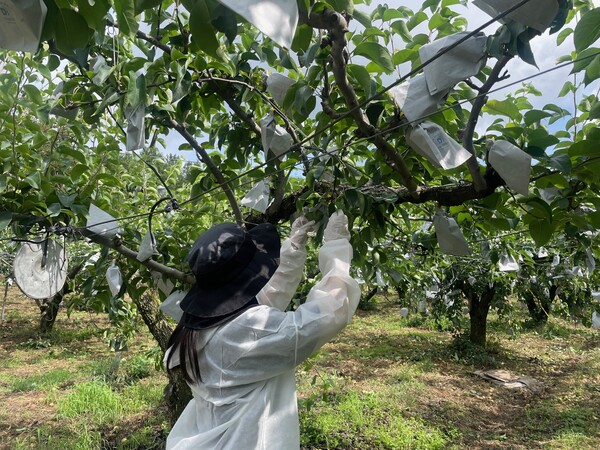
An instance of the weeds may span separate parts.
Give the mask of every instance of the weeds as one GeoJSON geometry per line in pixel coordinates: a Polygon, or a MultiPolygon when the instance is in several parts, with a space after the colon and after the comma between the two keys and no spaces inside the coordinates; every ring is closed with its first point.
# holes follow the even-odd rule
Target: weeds
{"type": "Polygon", "coordinates": [[[301,415],[301,433],[302,445],[312,448],[332,448],[404,449],[436,450],[448,448],[448,436],[416,419],[403,417],[400,410],[392,404],[374,393],[361,394],[351,391],[336,396],[332,401],[319,403],[311,410],[301,415]]]}
{"type": "Polygon", "coordinates": [[[10,391],[15,392],[22,392],[38,390],[46,390],[72,379],[73,376],[70,371],[63,369],[56,369],[41,373],[40,374],[22,378],[18,378],[12,381],[9,386],[10,391]]]}

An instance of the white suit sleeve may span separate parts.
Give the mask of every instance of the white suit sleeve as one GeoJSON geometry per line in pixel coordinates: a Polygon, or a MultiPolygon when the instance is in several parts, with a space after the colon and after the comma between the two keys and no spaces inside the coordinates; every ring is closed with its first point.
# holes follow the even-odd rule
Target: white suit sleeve
{"type": "Polygon", "coordinates": [[[307,257],[307,253],[304,245],[294,245],[289,237],[283,242],[280,252],[280,262],[279,266],[262,290],[258,293],[256,297],[259,304],[270,306],[283,311],[287,307],[294,295],[302,278],[304,271],[304,265],[307,257]]]}
{"type": "Polygon", "coordinates": [[[233,384],[248,383],[272,377],[291,369],[302,362],[343,329],[350,321],[357,307],[360,297],[360,290],[358,284],[349,274],[350,263],[352,256],[352,248],[346,238],[325,242],[319,253],[319,266],[323,274],[322,279],[311,289],[305,302],[296,311],[284,312],[272,308],[258,307],[249,310],[222,330],[223,347],[229,351],[219,353],[224,379],[233,384]]]}

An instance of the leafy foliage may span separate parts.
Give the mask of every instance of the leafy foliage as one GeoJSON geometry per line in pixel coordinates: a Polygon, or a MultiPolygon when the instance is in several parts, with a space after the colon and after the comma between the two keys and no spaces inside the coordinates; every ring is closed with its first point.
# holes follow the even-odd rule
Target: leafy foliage
{"type": "MultiPolygon", "coordinates": [[[[438,246],[434,229],[422,229],[441,205],[454,217],[472,245],[504,233],[527,233],[523,241],[537,249],[564,237],[590,247],[600,224],[598,192],[598,156],[600,101],[587,87],[600,77],[600,54],[593,46],[598,37],[598,10],[590,1],[559,1],[559,12],[550,28],[559,44],[573,41],[576,50],[562,60],[572,64],[572,74],[559,95],[576,100],[535,106],[532,99],[542,94],[529,82],[503,98],[486,98],[493,86],[503,78],[502,67],[512,57],[536,65],[531,43],[540,33],[512,20],[500,25],[487,41],[488,64],[475,76],[456,85],[444,99],[439,111],[428,117],[478,157],[452,170],[442,170],[407,145],[405,132],[411,126],[387,93],[389,87],[417,74],[422,61],[418,50],[428,43],[470,28],[460,13],[463,1],[425,1],[419,9],[349,1],[299,2],[300,22],[290,49],[284,49],[218,2],[157,0],[45,0],[48,10],[39,51],[34,54],[1,52],[0,97],[0,228],[9,237],[30,237],[49,233],[107,244],[84,230],[91,203],[122,219],[121,247],[103,248],[79,276],[73,306],[108,312],[125,336],[136,311],[126,298],[138,299],[161,278],[121,251],[123,246],[136,250],[151,225],[157,241],[154,272],[176,269],[175,286],[185,288],[185,254],[194,238],[213,222],[225,220],[270,221],[281,225],[300,211],[318,221],[321,229],[328,214],[339,207],[346,211],[353,227],[357,270],[368,284],[377,279],[421,299],[434,271],[442,283],[444,270],[462,271],[460,259],[435,257],[438,246]],[[487,140],[505,139],[534,158],[529,195],[515,195],[487,162],[487,140]],[[265,214],[254,214],[237,203],[258,180],[269,179],[273,202],[265,214]],[[272,115],[273,123],[288,134],[293,145],[279,155],[262,147],[266,134],[260,120],[272,115]],[[119,264],[125,280],[122,292],[112,297],[102,276],[113,259],[119,264]],[[193,150],[199,161],[185,161],[162,154],[165,149],[171,152],[193,150]],[[287,76],[287,90],[278,91],[272,85],[274,74],[287,76]],[[492,121],[485,130],[475,126],[483,113],[492,121]],[[141,139],[141,147],[131,151],[134,135],[141,139]]],[[[482,264],[473,263],[479,283],[500,282],[493,257],[482,264]]],[[[88,261],[99,248],[77,243],[82,261],[88,261]]]]}

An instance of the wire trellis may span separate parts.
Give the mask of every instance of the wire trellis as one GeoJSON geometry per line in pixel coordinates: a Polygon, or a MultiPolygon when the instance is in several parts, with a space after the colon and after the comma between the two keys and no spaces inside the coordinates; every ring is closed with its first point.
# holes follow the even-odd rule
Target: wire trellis
{"type": "MultiPolygon", "coordinates": [[[[115,218],[104,222],[100,222],[93,225],[101,225],[109,223],[134,220],[143,218],[148,220],[149,231],[152,229],[152,216],[157,213],[163,213],[178,210],[186,211],[182,207],[195,201],[244,177],[297,150],[302,146],[319,135],[324,133],[345,118],[349,117],[354,111],[363,107],[380,97],[394,87],[403,82],[443,55],[492,24],[524,5],[531,0],[522,0],[522,1],[488,21],[449,46],[405,75],[345,113],[337,117],[326,126],[315,131],[299,142],[292,145],[290,149],[230,178],[223,183],[217,184],[182,202],[175,200],[164,180],[152,165],[136,154],[157,176],[167,191],[170,197],[160,199],[148,212],[115,218]],[[169,199],[167,207],[159,210],[157,205],[169,199]]],[[[384,135],[407,127],[438,113],[472,101],[482,96],[490,94],[529,80],[539,77],[568,66],[600,55],[600,50],[599,52],[561,64],[496,88],[484,94],[482,93],[470,98],[464,99],[420,118],[380,131],[377,135],[384,135]]],[[[51,234],[63,235],[68,234],[74,236],[79,232],[87,229],[87,227],[56,227],[50,230],[51,234]]],[[[311,146],[311,150],[316,150],[318,154],[308,158],[309,161],[320,158],[324,155],[332,155],[327,149],[311,146]]],[[[351,147],[369,140],[376,135],[353,140],[345,145],[351,147]]],[[[302,165],[305,161],[299,161],[282,169],[276,169],[275,173],[302,165]]],[[[339,158],[340,162],[363,173],[361,169],[342,158],[339,158]]],[[[1,237],[0,241],[20,241],[19,236],[1,237]]],[[[26,235],[35,236],[46,234],[47,230],[36,232],[29,231],[26,235]]],[[[242,187],[257,182],[253,179],[242,183],[237,187],[242,187]]],[[[272,175],[268,174],[260,180],[272,175]]],[[[127,133],[121,128],[122,132],[127,133]]]]}

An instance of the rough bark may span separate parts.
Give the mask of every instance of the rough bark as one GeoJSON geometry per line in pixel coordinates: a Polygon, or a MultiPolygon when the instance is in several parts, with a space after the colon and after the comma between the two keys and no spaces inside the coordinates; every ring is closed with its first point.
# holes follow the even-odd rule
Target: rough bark
{"type": "Polygon", "coordinates": [[[57,317],[60,306],[64,298],[63,292],[59,292],[52,297],[40,303],[40,312],[41,310],[39,328],[40,333],[44,334],[48,334],[52,331],[55,321],[57,317]]]}
{"type": "Polygon", "coordinates": [[[63,288],[52,297],[40,303],[40,320],[39,329],[41,334],[47,334],[51,332],[55,323],[61,303],[62,303],[66,295],[72,291],[69,287],[69,281],[75,278],[82,268],[83,264],[80,264],[75,266],[69,271],[63,288]]]}
{"type": "Polygon", "coordinates": [[[485,348],[487,337],[487,318],[489,311],[495,292],[495,287],[493,286],[488,288],[480,295],[473,293],[469,296],[470,306],[470,332],[469,336],[470,342],[485,348]]]}
{"type": "MultiPolygon", "coordinates": [[[[148,294],[143,296],[138,300],[134,300],[136,307],[148,329],[158,344],[164,354],[166,350],[168,341],[173,329],[166,317],[159,308],[159,301],[157,297],[148,294]]],[[[175,422],[192,397],[191,390],[179,372],[168,374],[169,382],[164,391],[165,401],[169,411],[171,423],[175,422]]]]}
{"type": "Polygon", "coordinates": [[[425,187],[420,188],[414,193],[403,187],[393,187],[369,184],[359,187],[347,185],[338,185],[334,191],[332,183],[320,182],[316,183],[311,187],[307,186],[285,197],[282,201],[279,209],[262,214],[253,214],[247,217],[246,221],[250,223],[260,223],[267,222],[276,224],[288,220],[296,211],[298,199],[310,189],[317,193],[335,197],[342,196],[347,189],[355,189],[366,195],[371,197],[373,204],[391,204],[388,199],[393,198],[393,204],[398,205],[406,203],[421,204],[428,202],[434,202],[442,206],[456,206],[471,200],[482,199],[494,193],[497,188],[504,185],[504,182],[493,169],[488,168],[484,176],[486,183],[486,188],[482,191],[477,191],[472,183],[468,182],[448,185],[425,187]]]}
{"type": "Polygon", "coordinates": [[[527,291],[522,293],[522,297],[528,309],[529,315],[533,322],[537,324],[546,322],[548,318],[544,311],[536,301],[535,297],[531,291],[527,290],[527,291]]]}

